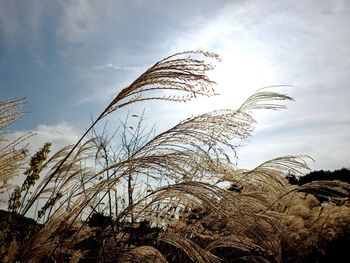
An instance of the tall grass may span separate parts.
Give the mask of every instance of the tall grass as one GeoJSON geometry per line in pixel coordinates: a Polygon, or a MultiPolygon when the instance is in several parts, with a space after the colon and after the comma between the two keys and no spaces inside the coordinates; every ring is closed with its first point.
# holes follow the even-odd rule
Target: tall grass
{"type": "Polygon", "coordinates": [[[23,146],[21,143],[27,139],[30,135],[30,133],[26,134],[12,142],[8,142],[4,137],[6,133],[5,130],[9,126],[16,121],[21,118],[24,113],[23,109],[24,99],[7,99],[3,100],[0,100],[0,194],[3,194],[11,188],[10,181],[11,179],[19,174],[19,168],[22,167],[26,160],[27,152],[26,146],[23,146]]]}
{"type": "MultiPolygon", "coordinates": [[[[126,122],[122,124],[120,150],[110,148],[110,138],[105,133],[98,135],[95,131],[95,125],[108,115],[131,104],[152,100],[186,102],[198,96],[215,96],[214,83],[206,75],[220,59],[216,54],[200,51],[179,53],[157,62],[131,84],[120,91],[102,112],[75,145],[65,147],[48,158],[41,158],[39,174],[44,177],[38,187],[31,192],[26,190],[26,198],[22,198],[17,212],[23,217],[36,206],[36,219],[43,224],[39,229],[31,232],[22,243],[10,235],[2,241],[1,254],[5,262],[14,262],[18,260],[26,262],[243,262],[296,262],[291,256],[305,257],[300,248],[300,240],[306,240],[308,248],[319,252],[319,248],[340,237],[344,231],[350,231],[349,207],[346,203],[350,188],[346,183],[323,181],[298,187],[290,185],[285,177],[289,173],[302,173],[308,169],[308,156],[284,156],[266,162],[251,170],[237,168],[226,151],[236,151],[235,141],[247,139],[253,131],[254,120],[253,111],[259,109],[279,110],[286,107],[281,102],[293,100],[289,96],[271,91],[261,90],[251,96],[237,110],[229,109],[219,110],[188,118],[168,130],[154,136],[142,134],[141,121],[135,130],[130,130],[126,122]],[[326,195],[329,201],[324,207],[309,193],[326,195]],[[344,206],[337,206],[332,200],[343,201],[344,206]]],[[[31,172],[35,165],[30,161],[31,172]]]]}

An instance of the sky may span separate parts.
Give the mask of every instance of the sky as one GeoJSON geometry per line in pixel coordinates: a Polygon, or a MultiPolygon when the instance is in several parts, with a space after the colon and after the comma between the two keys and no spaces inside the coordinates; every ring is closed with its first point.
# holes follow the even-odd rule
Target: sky
{"type": "MultiPolygon", "coordinates": [[[[278,156],[308,154],[316,161],[309,163],[311,169],[337,169],[350,166],[350,49],[350,2],[346,0],[264,1],[254,0],[204,1],[108,0],[65,0],[20,0],[14,1],[0,0],[0,99],[26,97],[25,116],[11,127],[13,138],[31,130],[38,134],[30,139],[30,146],[33,152],[46,141],[52,141],[55,150],[68,143],[73,143],[121,89],[128,85],[154,63],[163,58],[176,52],[201,49],[218,53],[223,61],[210,76],[218,82],[217,91],[222,95],[208,99],[203,99],[186,104],[154,102],[128,108],[129,114],[140,114],[144,109],[148,127],[156,126],[157,131],[162,131],[190,116],[212,110],[224,108],[238,108],[245,99],[262,87],[274,85],[292,85],[272,89],[292,96],[296,101],[286,103],[289,109],[278,112],[258,112],[256,130],[238,151],[238,167],[251,168],[265,161],[278,156]]],[[[108,120],[108,129],[117,129],[119,121],[125,119],[126,111],[111,114],[108,120]]]]}

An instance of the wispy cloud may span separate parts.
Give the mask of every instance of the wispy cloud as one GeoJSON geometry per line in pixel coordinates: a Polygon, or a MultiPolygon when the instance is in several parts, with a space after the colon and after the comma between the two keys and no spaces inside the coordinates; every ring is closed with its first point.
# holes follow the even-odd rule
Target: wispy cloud
{"type": "Polygon", "coordinates": [[[107,22],[107,18],[111,16],[117,9],[121,1],[117,0],[116,1],[112,0],[92,1],[94,0],[70,0],[68,1],[60,1],[62,10],[62,15],[60,20],[60,24],[57,30],[57,35],[61,38],[69,43],[74,44],[78,44],[91,38],[95,36],[95,34],[103,29],[102,26],[107,22]]]}
{"type": "MultiPolygon", "coordinates": [[[[238,154],[240,158],[238,163],[242,167],[251,168],[263,162],[273,158],[285,155],[294,155],[305,154],[311,156],[316,162],[309,162],[310,168],[318,170],[321,169],[338,169],[344,167],[350,167],[349,159],[350,153],[350,136],[348,132],[349,128],[349,123],[344,123],[333,125],[329,123],[327,129],[320,128],[319,124],[311,125],[306,129],[301,127],[288,130],[287,126],[281,131],[277,133],[273,127],[262,131],[258,129],[256,133],[248,141],[246,146],[238,149],[238,154]]],[[[283,113],[281,113],[279,118],[283,118],[283,113]]]]}
{"type": "Polygon", "coordinates": [[[41,36],[40,31],[42,30],[44,15],[44,5],[41,4],[41,1],[35,0],[30,2],[24,1],[0,1],[0,34],[4,34],[0,39],[7,42],[7,46],[9,49],[18,47],[25,48],[29,46],[29,49],[38,44],[41,40],[41,36]]]}
{"type": "Polygon", "coordinates": [[[140,70],[144,68],[145,67],[135,66],[121,66],[114,64],[110,63],[108,63],[104,65],[100,65],[93,68],[96,70],[100,70],[111,69],[119,71],[119,70],[124,71],[131,71],[140,70]]]}
{"type": "Polygon", "coordinates": [[[57,31],[58,36],[64,39],[69,42],[73,43],[77,43],[86,40],[86,37],[93,33],[96,29],[97,16],[89,1],[81,0],[76,1],[61,1],[62,6],[63,14],[61,18],[61,23],[57,31]]]}

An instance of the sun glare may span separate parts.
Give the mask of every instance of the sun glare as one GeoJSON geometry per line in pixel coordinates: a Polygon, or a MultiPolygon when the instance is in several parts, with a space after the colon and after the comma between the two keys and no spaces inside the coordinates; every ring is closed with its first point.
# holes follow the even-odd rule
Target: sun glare
{"type": "Polygon", "coordinates": [[[215,89],[219,95],[211,98],[200,98],[189,104],[194,114],[197,114],[217,109],[232,108],[238,108],[242,102],[252,94],[263,87],[281,84],[275,82],[275,73],[273,67],[269,61],[257,56],[246,54],[230,53],[220,52],[221,57],[225,59],[212,71],[208,74],[211,79],[217,82],[215,89]]]}

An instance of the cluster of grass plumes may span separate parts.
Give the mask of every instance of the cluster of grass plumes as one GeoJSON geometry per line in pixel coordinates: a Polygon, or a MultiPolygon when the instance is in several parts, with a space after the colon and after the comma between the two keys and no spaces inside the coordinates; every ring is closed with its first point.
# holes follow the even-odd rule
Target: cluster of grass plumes
{"type": "Polygon", "coordinates": [[[23,108],[25,101],[24,99],[7,99],[3,100],[0,100],[0,195],[7,191],[11,188],[10,180],[14,177],[18,175],[20,169],[26,161],[27,153],[26,147],[22,143],[31,135],[29,133],[13,141],[8,142],[4,137],[6,133],[5,129],[13,123],[22,117],[24,113],[23,108]]]}
{"type": "MultiPolygon", "coordinates": [[[[294,193],[284,200],[285,210],[283,214],[283,219],[285,223],[285,234],[282,239],[283,255],[284,261],[305,262],[320,261],[331,252],[328,248],[334,243],[342,239],[347,240],[347,245],[349,245],[350,223],[349,217],[350,213],[350,208],[349,203],[341,205],[337,205],[332,202],[327,202],[320,204],[316,197],[310,194],[294,193]],[[300,248],[302,243],[303,249],[300,248]]],[[[341,254],[346,255],[339,245],[337,258],[333,258],[334,261],[341,259],[341,254]]]]}
{"type": "Polygon", "coordinates": [[[214,96],[213,83],[205,74],[214,67],[209,61],[220,61],[216,54],[199,51],[175,54],[156,63],[130,85],[119,92],[75,145],[67,146],[48,157],[48,144],[32,157],[29,168],[24,173],[27,177],[22,187],[25,194],[19,197],[14,193],[17,222],[30,211],[35,210],[34,217],[40,225],[20,242],[15,237],[2,240],[0,253],[4,262],[186,262],[295,262],[293,257],[302,258],[312,257],[313,253],[322,256],[322,250],[349,230],[348,201],[350,187],[347,183],[325,181],[296,186],[290,185],[285,177],[289,174],[303,174],[307,169],[308,156],[284,156],[266,162],[253,169],[238,169],[226,151],[235,151],[239,141],[247,139],[253,131],[254,119],[252,110],[261,109],[279,110],[286,107],[280,102],[293,100],[289,96],[271,91],[261,90],[251,96],[237,110],[229,109],[219,110],[192,117],[157,135],[144,134],[140,122],[130,130],[127,121],[123,122],[119,148],[115,149],[111,146],[111,140],[105,133],[98,135],[95,128],[98,122],[109,114],[125,106],[146,100],[187,101],[198,96],[214,96]],[[327,198],[325,205],[320,204],[312,194],[327,198]],[[308,250],[302,248],[301,238],[306,240],[308,250]],[[37,188],[32,184],[40,177],[37,188]]]}
{"type": "MultiPolygon", "coordinates": [[[[148,100],[160,100],[167,101],[186,102],[198,96],[210,96],[215,95],[214,90],[212,87],[215,82],[210,80],[206,74],[208,71],[213,70],[215,65],[208,60],[220,61],[219,56],[214,53],[199,51],[190,51],[175,54],[164,59],[156,63],[138,78],[130,85],[120,91],[105,109],[101,113],[78,141],[65,156],[60,162],[35,195],[29,200],[28,204],[22,212],[22,215],[26,215],[29,210],[40,197],[53,179],[60,171],[61,167],[79,146],[88,133],[92,131],[96,124],[107,115],[119,109],[128,105],[148,100]],[[172,91],[172,95],[167,94],[172,91]]],[[[51,201],[55,197],[52,194],[50,197],[51,201]]]]}
{"type": "MultiPolygon", "coordinates": [[[[12,141],[5,137],[11,132],[6,130],[9,126],[22,117],[24,113],[23,108],[25,101],[24,99],[6,99],[0,101],[0,196],[3,197],[11,191],[14,187],[14,178],[19,175],[20,175],[27,162],[28,156],[26,141],[32,134],[28,133],[12,141]]],[[[29,232],[29,228],[36,224],[32,220],[16,221],[15,216],[0,209],[0,259],[5,253],[9,259],[14,255],[18,248],[18,242],[24,242],[24,237],[29,232]],[[20,232],[22,232],[21,236],[16,235],[20,232]]],[[[13,191],[13,197],[20,199],[21,190],[13,191]]],[[[0,198],[1,205],[5,206],[6,202],[0,198]]],[[[19,200],[16,204],[20,204],[19,200]]]]}
{"type": "Polygon", "coordinates": [[[22,117],[24,112],[23,110],[23,106],[25,102],[26,101],[22,98],[23,99],[8,99],[0,100],[0,128],[2,133],[3,129],[9,126],[16,121],[22,117]]]}

